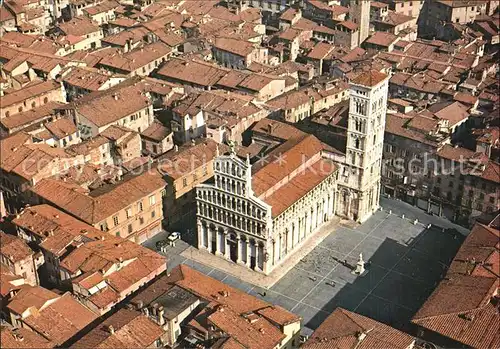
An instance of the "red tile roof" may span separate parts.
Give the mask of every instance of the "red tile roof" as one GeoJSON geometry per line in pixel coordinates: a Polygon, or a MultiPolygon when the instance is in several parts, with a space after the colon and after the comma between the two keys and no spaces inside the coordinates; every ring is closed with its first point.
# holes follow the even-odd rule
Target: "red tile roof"
{"type": "Polygon", "coordinates": [[[2,348],[9,349],[41,348],[52,348],[56,345],[37,333],[22,327],[14,329],[6,326],[0,326],[0,343],[2,344],[2,348]]]}
{"type": "Polygon", "coordinates": [[[35,194],[87,223],[92,225],[96,224],[118,212],[133,203],[155,192],[164,188],[166,184],[159,172],[154,168],[139,175],[131,177],[107,188],[108,189],[104,194],[90,196],[82,192],[81,187],[76,187],[64,182],[53,179],[45,179],[41,181],[31,189],[35,194]]]}
{"type": "Polygon", "coordinates": [[[388,78],[389,77],[385,74],[381,72],[373,70],[371,70],[367,72],[363,72],[353,79],[354,80],[349,81],[353,84],[360,85],[368,87],[373,87],[377,85],[381,82],[388,78]]]}
{"type": "Polygon", "coordinates": [[[25,259],[33,255],[34,253],[28,245],[20,238],[16,236],[9,235],[0,230],[0,254],[4,256],[9,259],[12,263],[16,263],[25,259]]]}
{"type": "Polygon", "coordinates": [[[308,160],[319,154],[323,148],[323,144],[313,135],[303,135],[298,138],[290,140],[286,142],[278,147],[264,159],[256,163],[252,167],[252,188],[257,196],[265,195],[268,190],[272,188],[278,183],[295,171],[308,160]]]}
{"type": "Polygon", "coordinates": [[[338,307],[316,330],[302,347],[305,349],[350,349],[354,348],[359,349],[407,349],[415,342],[414,338],[407,334],[369,318],[361,315],[338,307]]]}
{"type": "Polygon", "coordinates": [[[131,300],[135,303],[142,301],[146,304],[152,303],[165,292],[172,287],[176,285],[215,305],[222,304],[238,314],[252,313],[253,312],[258,313],[282,326],[291,323],[300,321],[300,317],[279,306],[274,306],[266,302],[203,274],[185,265],[180,265],[172,270],[170,274],[161,277],[149,285],[131,300]]]}
{"type": "Polygon", "coordinates": [[[30,207],[27,208],[16,217],[13,221],[14,224],[28,232],[36,235],[41,242],[39,246],[57,256],[59,256],[66,252],[66,248],[81,235],[90,238],[96,238],[107,234],[49,205],[44,204],[30,207]]]}
{"type": "Polygon", "coordinates": [[[378,31],[374,33],[365,41],[365,43],[372,44],[380,46],[388,47],[392,44],[396,42],[399,38],[398,36],[388,32],[382,32],[378,31]]]}
{"type": "Polygon", "coordinates": [[[135,310],[122,309],[112,315],[73,344],[72,348],[80,348],[84,349],[91,348],[147,348],[154,344],[165,332],[161,327],[146,316],[135,310]],[[112,326],[114,333],[110,333],[110,326],[112,326]]]}
{"type": "Polygon", "coordinates": [[[265,199],[265,202],[272,207],[272,216],[277,217],[296,202],[302,197],[313,189],[334,172],[338,170],[338,168],[334,162],[326,159],[321,159],[310,166],[304,169],[304,171],[298,174],[287,183],[274,192],[274,193],[265,199]]]}
{"type": "Polygon", "coordinates": [[[88,325],[98,317],[92,312],[73,298],[69,291],[59,298],[53,303],[49,305],[45,308],[39,311],[39,315],[33,315],[23,320],[26,324],[37,332],[44,335],[59,346],[68,340],[88,325]]]}
{"type": "Polygon", "coordinates": [[[208,316],[208,321],[213,324],[218,328],[228,334],[240,344],[249,349],[274,349],[286,336],[265,318],[256,316],[253,320],[248,320],[243,316],[221,305],[215,308],[216,309],[212,314],[208,316]]]}
{"type": "Polygon", "coordinates": [[[469,347],[481,349],[495,348],[500,347],[500,315],[498,311],[498,296],[494,297],[500,285],[499,267],[500,243],[500,231],[496,229],[476,223],[455,257],[447,273],[446,277],[435,290],[413,318],[412,323],[452,339],[469,347]]]}

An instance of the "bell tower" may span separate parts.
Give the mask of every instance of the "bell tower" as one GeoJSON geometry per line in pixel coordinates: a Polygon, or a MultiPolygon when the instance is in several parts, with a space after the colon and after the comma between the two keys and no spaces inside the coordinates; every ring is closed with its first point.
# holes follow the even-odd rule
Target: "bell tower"
{"type": "Polygon", "coordinates": [[[370,12],[371,0],[348,0],[349,14],[349,19],[358,25],[359,34],[359,38],[358,47],[368,38],[370,29],[370,12]]]}
{"type": "Polygon", "coordinates": [[[379,206],[379,199],[383,145],[387,105],[388,83],[389,78],[386,74],[373,70],[361,74],[350,81],[350,102],[348,122],[346,153],[346,158],[344,166],[343,181],[340,186],[339,205],[339,214],[363,223],[379,206]]]}

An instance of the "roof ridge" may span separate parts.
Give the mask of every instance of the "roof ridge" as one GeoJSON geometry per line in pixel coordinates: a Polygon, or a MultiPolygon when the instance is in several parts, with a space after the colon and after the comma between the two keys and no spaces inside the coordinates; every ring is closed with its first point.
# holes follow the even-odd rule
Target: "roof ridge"
{"type": "MultiPolygon", "coordinates": [[[[461,314],[473,312],[481,310],[485,307],[483,306],[475,308],[469,310],[465,310],[461,311],[435,315],[422,317],[420,318],[414,318],[413,317],[412,322],[416,322],[422,320],[426,320],[441,317],[453,315],[459,315],[461,314]]],[[[472,276],[475,277],[484,277],[482,276],[472,276]]]]}

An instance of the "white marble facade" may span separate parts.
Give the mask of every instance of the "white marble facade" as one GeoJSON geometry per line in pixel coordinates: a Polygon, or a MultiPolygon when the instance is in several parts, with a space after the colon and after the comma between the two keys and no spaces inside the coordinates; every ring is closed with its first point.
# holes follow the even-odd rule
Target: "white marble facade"
{"type": "Polygon", "coordinates": [[[198,249],[205,249],[214,254],[247,267],[253,270],[268,274],[315,232],[320,225],[333,217],[335,213],[336,171],[327,177],[324,181],[297,201],[284,212],[276,217],[272,217],[272,207],[254,195],[252,188],[251,166],[249,161],[243,161],[232,154],[217,157],[214,162],[214,184],[203,184],[197,187],[197,201],[198,249]]]}

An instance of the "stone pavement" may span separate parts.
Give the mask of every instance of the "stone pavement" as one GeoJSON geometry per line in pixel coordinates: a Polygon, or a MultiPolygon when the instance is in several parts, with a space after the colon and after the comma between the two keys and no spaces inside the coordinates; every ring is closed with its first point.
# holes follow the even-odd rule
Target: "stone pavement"
{"type": "Polygon", "coordinates": [[[235,263],[216,256],[204,250],[200,250],[191,246],[182,252],[180,256],[219,270],[236,277],[249,283],[262,288],[268,289],[276,283],[328,236],[333,231],[338,227],[341,221],[338,217],[334,217],[331,221],[325,223],[311,236],[296,248],[295,252],[287,256],[283,262],[268,275],[256,272],[235,263]]]}

